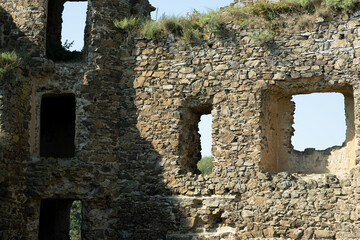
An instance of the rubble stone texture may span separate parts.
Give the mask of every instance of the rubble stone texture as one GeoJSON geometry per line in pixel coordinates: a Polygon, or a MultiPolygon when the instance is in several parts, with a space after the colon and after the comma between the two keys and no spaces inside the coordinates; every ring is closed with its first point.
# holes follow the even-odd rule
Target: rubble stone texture
{"type": "Polygon", "coordinates": [[[360,147],[360,95],[359,91],[360,51],[360,14],[334,21],[319,23],[312,30],[280,35],[270,47],[256,45],[248,36],[254,30],[239,30],[238,26],[228,23],[227,28],[235,33],[227,37],[212,36],[201,44],[181,46],[171,36],[162,40],[129,39],[113,27],[113,19],[133,14],[150,14],[147,1],[106,0],[89,0],[88,17],[85,35],[84,61],[74,63],[54,62],[46,58],[46,32],[49,16],[47,0],[14,1],[7,0],[0,2],[0,44],[25,49],[31,58],[29,64],[15,70],[11,78],[1,83],[0,92],[1,113],[0,204],[0,239],[38,239],[41,202],[60,202],[65,205],[73,200],[81,200],[83,208],[82,225],[82,239],[286,239],[360,239],[360,147]],[[303,152],[294,151],[291,142],[294,107],[290,96],[315,92],[339,92],[345,95],[347,131],[346,140],[342,146],[320,151],[310,149],[303,152]],[[71,94],[76,98],[75,142],[75,155],[68,158],[40,157],[40,130],[41,101],[44,96],[61,96],[71,94]],[[213,173],[208,176],[201,176],[196,169],[200,149],[197,125],[201,114],[213,115],[212,134],[213,173]]]}

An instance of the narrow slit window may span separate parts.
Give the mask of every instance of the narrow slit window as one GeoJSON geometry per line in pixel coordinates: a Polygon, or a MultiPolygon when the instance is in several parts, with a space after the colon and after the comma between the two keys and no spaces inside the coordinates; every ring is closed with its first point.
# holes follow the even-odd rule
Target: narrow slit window
{"type": "Polygon", "coordinates": [[[340,146],[346,141],[346,128],[345,105],[344,95],[340,93],[313,93],[311,94],[294,95],[293,100],[295,104],[294,122],[293,127],[295,131],[292,140],[292,144],[295,150],[303,151],[307,148],[314,148],[318,150],[324,150],[330,147],[336,146],[340,146]]]}
{"type": "Polygon", "coordinates": [[[47,57],[55,61],[74,61],[82,59],[82,52],[86,44],[86,33],[87,11],[88,1],[73,1],[53,0],[49,0],[48,5],[47,33],[46,40],[46,47],[47,57]]]}
{"type": "Polygon", "coordinates": [[[66,95],[44,96],[41,103],[40,124],[40,157],[45,157],[64,158],[73,157],[75,154],[75,146],[74,142],[75,134],[75,94],[64,94],[66,95]]]}
{"type": "Polygon", "coordinates": [[[39,240],[58,239],[81,239],[81,232],[82,210],[82,206],[81,201],[68,199],[42,199],[40,208],[39,231],[39,240]]]}
{"type": "Polygon", "coordinates": [[[212,154],[211,150],[212,144],[212,115],[210,114],[205,114],[201,116],[200,121],[198,126],[199,128],[200,139],[201,149],[201,159],[197,164],[198,169],[202,174],[206,175],[211,174],[213,166],[212,159],[212,154]]]}

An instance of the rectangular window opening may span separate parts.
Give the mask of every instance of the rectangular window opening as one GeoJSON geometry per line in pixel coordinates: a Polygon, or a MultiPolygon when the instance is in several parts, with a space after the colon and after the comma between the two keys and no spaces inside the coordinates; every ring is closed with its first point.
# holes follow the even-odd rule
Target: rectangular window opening
{"type": "Polygon", "coordinates": [[[182,121],[180,133],[180,139],[181,165],[181,169],[185,172],[190,172],[198,174],[210,174],[212,170],[212,161],[211,152],[212,140],[211,136],[212,128],[211,129],[212,121],[211,112],[212,106],[209,104],[206,104],[195,107],[184,108],[182,112],[182,121]]]}
{"type": "Polygon", "coordinates": [[[271,88],[264,92],[262,103],[262,110],[263,114],[261,118],[262,136],[262,150],[261,164],[265,171],[279,172],[283,171],[307,174],[330,173],[340,175],[348,173],[355,165],[355,149],[356,143],[355,139],[354,108],[354,97],[352,87],[347,85],[341,85],[330,88],[322,89],[319,92],[306,90],[304,92],[290,93],[278,88],[271,88]]]}
{"type": "Polygon", "coordinates": [[[42,199],[40,207],[39,232],[39,240],[60,239],[81,239],[82,210],[82,204],[80,200],[62,199],[42,199]]]}
{"type": "Polygon", "coordinates": [[[88,1],[73,1],[53,0],[49,0],[48,5],[47,33],[46,44],[47,57],[54,61],[81,61],[83,58],[83,52],[86,47],[87,29],[86,30],[88,1]]]}
{"type": "Polygon", "coordinates": [[[75,146],[74,142],[75,136],[75,94],[64,94],[62,95],[55,95],[43,96],[41,103],[40,122],[40,157],[44,157],[65,158],[74,157],[75,153],[75,146]]]}
{"type": "Polygon", "coordinates": [[[294,134],[291,139],[294,150],[303,151],[308,148],[312,148],[318,150],[325,150],[325,149],[337,146],[342,146],[346,139],[346,128],[345,105],[344,95],[340,93],[314,93],[310,94],[293,95],[292,99],[295,104],[294,121],[293,127],[294,129],[294,134]]]}
{"type": "Polygon", "coordinates": [[[199,162],[198,160],[197,167],[197,169],[204,175],[208,175],[212,173],[213,164],[212,159],[212,154],[211,150],[212,144],[212,115],[210,114],[205,114],[200,117],[200,121],[198,125],[200,137],[201,154],[201,158],[199,162]]]}

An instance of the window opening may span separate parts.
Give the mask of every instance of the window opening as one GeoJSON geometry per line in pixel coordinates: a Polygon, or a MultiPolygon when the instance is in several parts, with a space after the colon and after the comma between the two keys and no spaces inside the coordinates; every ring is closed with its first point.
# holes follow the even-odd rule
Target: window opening
{"type": "Polygon", "coordinates": [[[346,138],[346,130],[345,107],[344,95],[340,93],[314,93],[310,94],[295,95],[291,98],[295,103],[294,122],[293,127],[295,131],[292,139],[292,144],[295,150],[303,151],[307,148],[314,148],[318,150],[324,150],[330,147],[337,146],[341,146],[344,142],[346,138]]]}
{"type": "Polygon", "coordinates": [[[296,93],[292,88],[288,93],[286,88],[270,88],[263,93],[262,100],[262,109],[261,124],[262,130],[261,167],[266,170],[278,172],[283,171],[302,173],[306,174],[321,173],[345,174],[353,168],[356,162],[355,151],[356,142],[355,138],[354,109],[354,98],[352,86],[346,85],[340,85],[338,86],[331,86],[331,90],[337,92],[329,92],[329,87],[324,85],[324,89],[313,87],[314,91],[310,91],[311,86],[306,86],[306,91],[302,92],[300,88],[296,93]],[[315,126],[313,116],[321,116],[321,120],[315,126]],[[304,106],[298,99],[306,97],[307,105],[304,106]],[[300,111],[303,116],[298,116],[300,111]],[[308,112],[305,111],[312,109],[312,111],[308,112]],[[323,130],[319,134],[318,130],[323,130]],[[325,110],[327,113],[321,112],[325,110]]]}
{"type": "Polygon", "coordinates": [[[210,114],[205,114],[200,117],[200,121],[198,125],[200,137],[201,153],[201,160],[197,163],[197,167],[200,172],[205,175],[211,174],[213,166],[211,150],[212,144],[212,115],[210,114]]]}
{"type": "Polygon", "coordinates": [[[40,157],[51,157],[60,158],[73,157],[75,153],[75,146],[74,142],[75,134],[75,94],[64,94],[66,95],[44,96],[41,103],[40,124],[40,157]]]}
{"type": "Polygon", "coordinates": [[[70,51],[82,51],[84,46],[84,33],[85,29],[86,19],[87,8],[88,2],[66,2],[64,5],[64,9],[62,17],[63,21],[62,26],[62,46],[66,46],[67,43],[72,45],[68,47],[70,51]]]}
{"type": "Polygon", "coordinates": [[[58,239],[70,239],[70,235],[74,240],[73,236],[81,236],[81,226],[82,206],[81,201],[76,201],[68,199],[42,199],[40,207],[39,234],[39,240],[58,239]]]}
{"type": "MultiPolygon", "coordinates": [[[[183,109],[181,117],[182,124],[180,126],[180,140],[181,162],[180,162],[182,169],[186,172],[191,172],[199,174],[201,173],[198,168],[198,162],[202,159],[201,149],[202,149],[199,130],[199,125],[200,119],[202,115],[206,115],[211,113],[211,105],[205,105],[195,107],[191,107],[183,109]]],[[[211,146],[211,133],[210,134],[210,146],[211,146]]],[[[209,130],[211,131],[211,126],[209,130]]],[[[204,141],[204,142],[209,142],[209,141],[204,141]]]]}
{"type": "Polygon", "coordinates": [[[49,0],[48,7],[47,34],[47,47],[47,57],[55,61],[74,61],[82,59],[82,53],[85,43],[85,31],[88,1],[79,1],[49,0]]]}

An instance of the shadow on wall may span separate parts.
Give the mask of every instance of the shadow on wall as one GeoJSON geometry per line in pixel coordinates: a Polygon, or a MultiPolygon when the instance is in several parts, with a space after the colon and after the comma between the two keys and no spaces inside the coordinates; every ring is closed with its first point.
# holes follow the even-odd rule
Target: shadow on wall
{"type": "MultiPolygon", "coordinates": [[[[119,172],[120,192],[118,204],[120,206],[118,218],[119,218],[119,239],[167,239],[167,235],[173,232],[184,232],[188,227],[180,208],[179,204],[173,196],[172,192],[165,184],[162,176],[164,170],[162,164],[163,160],[161,155],[155,150],[151,142],[147,141],[141,135],[140,131],[145,132],[144,130],[137,128],[137,108],[135,104],[136,92],[133,87],[135,72],[127,73],[121,76],[121,85],[119,91],[120,101],[122,105],[120,108],[119,124],[120,128],[119,140],[120,144],[119,155],[119,172]]],[[[135,64],[131,63],[125,67],[129,70],[135,68],[135,64]]],[[[129,55],[132,50],[128,47],[129,55]]],[[[148,122],[150,126],[151,127],[152,122],[148,122]]]]}
{"type": "MultiPolygon", "coordinates": [[[[79,162],[69,162],[63,165],[57,160],[33,163],[28,169],[27,164],[31,162],[28,143],[30,115],[30,99],[32,92],[31,77],[26,75],[30,69],[29,65],[22,71],[23,77],[14,77],[14,81],[5,82],[1,89],[3,93],[3,112],[0,124],[6,137],[8,132],[17,138],[6,139],[4,147],[4,159],[0,159],[0,220],[0,239],[32,239],[37,233],[40,214],[40,200],[53,198],[55,202],[62,199],[80,199],[83,204],[83,212],[82,239],[166,239],[169,233],[181,231],[181,227],[186,228],[187,223],[182,222],[184,218],[177,201],[163,181],[162,157],[153,147],[151,143],[142,138],[137,127],[137,110],[134,102],[135,94],[133,87],[134,75],[132,62],[124,68],[128,71],[115,70],[110,67],[123,65],[122,60],[113,58],[120,46],[115,46],[112,54],[106,54],[101,58],[103,69],[90,71],[86,75],[88,83],[81,93],[82,100],[92,103],[85,110],[88,117],[89,139],[97,144],[87,146],[89,154],[79,153],[79,162]],[[100,121],[102,126],[97,125],[100,121]]],[[[15,24],[4,20],[4,45],[16,47],[19,42],[18,36],[12,36],[15,24]]],[[[37,49],[30,41],[26,46],[37,49]]],[[[9,14],[6,15],[3,19],[11,19],[9,14]]],[[[123,42],[119,39],[119,45],[123,42]]]]}
{"type": "MultiPolygon", "coordinates": [[[[24,235],[26,226],[24,222],[25,216],[25,205],[26,198],[24,194],[26,164],[29,159],[29,151],[28,147],[29,131],[28,127],[31,115],[27,114],[30,110],[30,105],[31,81],[27,81],[27,77],[31,66],[21,66],[22,78],[19,74],[10,70],[0,82],[0,104],[1,108],[0,113],[1,117],[0,122],[0,141],[2,158],[1,156],[0,161],[0,239],[24,239],[24,235]]],[[[35,53],[37,48],[25,37],[24,33],[17,29],[10,14],[5,11],[3,7],[0,7],[0,51],[19,50],[20,47],[30,54],[35,53]]]]}
{"type": "Polygon", "coordinates": [[[40,46],[37,45],[30,41],[28,36],[16,26],[11,15],[4,8],[0,6],[0,49],[7,49],[25,52],[28,56],[37,57],[41,55],[40,50],[40,46]]]}

